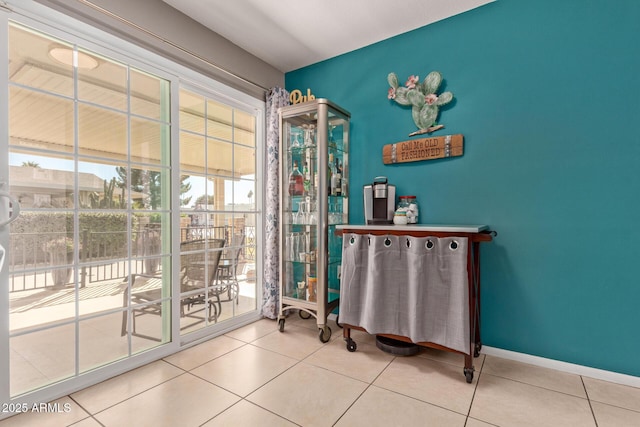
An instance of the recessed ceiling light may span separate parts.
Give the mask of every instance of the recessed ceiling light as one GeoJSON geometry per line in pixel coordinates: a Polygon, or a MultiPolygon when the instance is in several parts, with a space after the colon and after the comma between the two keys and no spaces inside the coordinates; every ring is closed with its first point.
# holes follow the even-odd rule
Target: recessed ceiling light
{"type": "Polygon", "coordinates": [[[50,49],[49,52],[50,57],[62,64],[69,66],[75,66],[79,68],[89,70],[97,68],[99,64],[98,60],[88,54],[78,51],[71,49],[73,48],[57,46],[50,49]]]}

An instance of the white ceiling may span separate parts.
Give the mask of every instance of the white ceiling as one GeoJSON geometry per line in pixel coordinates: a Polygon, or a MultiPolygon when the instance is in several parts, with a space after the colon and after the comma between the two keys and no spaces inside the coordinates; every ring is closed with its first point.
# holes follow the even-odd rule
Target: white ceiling
{"type": "Polygon", "coordinates": [[[232,0],[162,0],[170,5],[283,72],[291,71],[386,39],[489,3],[495,0],[232,0]]]}

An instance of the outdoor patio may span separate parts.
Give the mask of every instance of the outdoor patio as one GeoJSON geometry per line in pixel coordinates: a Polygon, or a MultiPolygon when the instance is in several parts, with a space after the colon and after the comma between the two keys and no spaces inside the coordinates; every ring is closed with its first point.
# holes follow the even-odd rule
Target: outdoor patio
{"type": "MultiPolygon", "coordinates": [[[[12,338],[10,339],[11,395],[18,394],[75,375],[75,359],[76,325],[73,321],[76,313],[76,289],[72,284],[61,288],[44,288],[10,293],[10,325],[12,338]],[[47,324],[54,327],[33,332],[47,324]]],[[[79,371],[84,372],[130,355],[128,335],[121,336],[123,321],[123,295],[128,285],[119,278],[90,284],[78,290],[77,308],[81,319],[78,324],[79,360],[79,371]]],[[[222,310],[215,323],[222,322],[240,314],[256,310],[256,292],[251,263],[245,265],[238,275],[239,289],[238,302],[226,301],[221,303],[222,310]]],[[[159,345],[162,334],[162,317],[154,315],[141,315],[136,318],[136,335],[131,336],[131,354],[159,345]]],[[[180,320],[182,333],[188,333],[206,326],[204,305],[196,305],[187,308],[180,320]]],[[[135,285],[135,291],[140,291],[158,284],[150,282],[135,285]]]]}

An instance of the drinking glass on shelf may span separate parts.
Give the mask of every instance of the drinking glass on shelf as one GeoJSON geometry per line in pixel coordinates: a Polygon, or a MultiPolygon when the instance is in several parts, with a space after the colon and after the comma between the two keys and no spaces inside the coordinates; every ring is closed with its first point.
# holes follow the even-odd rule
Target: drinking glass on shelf
{"type": "Polygon", "coordinates": [[[297,241],[296,245],[297,251],[297,257],[296,261],[303,263],[307,261],[306,259],[307,251],[309,247],[309,233],[303,232],[299,232],[301,233],[297,233],[297,241]]]}
{"type": "Polygon", "coordinates": [[[295,261],[296,254],[298,253],[298,239],[299,241],[298,233],[291,233],[287,236],[286,243],[287,247],[285,249],[286,257],[287,261],[295,261]]]}
{"type": "Polygon", "coordinates": [[[330,225],[333,224],[335,224],[336,220],[335,208],[335,204],[331,203],[329,203],[328,206],[328,221],[330,225]]]}
{"type": "Polygon", "coordinates": [[[305,205],[303,202],[299,202],[298,205],[298,210],[295,215],[294,220],[294,224],[305,224],[307,219],[307,215],[305,211],[305,205]]]}
{"type": "Polygon", "coordinates": [[[291,148],[298,148],[302,147],[302,143],[299,138],[301,133],[297,132],[292,134],[293,139],[291,143],[291,148]]]}
{"type": "Polygon", "coordinates": [[[300,244],[302,244],[305,251],[309,251],[311,248],[311,235],[308,231],[307,233],[303,233],[303,237],[304,239],[302,243],[300,244]]]}
{"type": "Polygon", "coordinates": [[[286,236],[286,242],[284,250],[284,254],[283,256],[287,261],[291,261],[292,253],[293,253],[294,239],[294,234],[296,233],[290,233],[290,234],[286,236]]]}
{"type": "Polygon", "coordinates": [[[311,124],[309,125],[303,125],[304,131],[304,146],[306,147],[310,147],[314,145],[315,130],[315,125],[311,124]]]}
{"type": "Polygon", "coordinates": [[[317,223],[317,219],[316,204],[312,202],[307,202],[308,204],[308,220],[309,224],[315,224],[317,223]]]}

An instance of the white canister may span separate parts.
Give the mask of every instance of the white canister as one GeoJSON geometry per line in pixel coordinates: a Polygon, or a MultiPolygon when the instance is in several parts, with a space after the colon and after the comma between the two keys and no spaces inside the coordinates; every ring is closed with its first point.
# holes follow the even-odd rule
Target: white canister
{"type": "Polygon", "coordinates": [[[405,225],[408,223],[406,211],[402,210],[396,210],[394,214],[393,222],[397,225],[405,225]]]}

